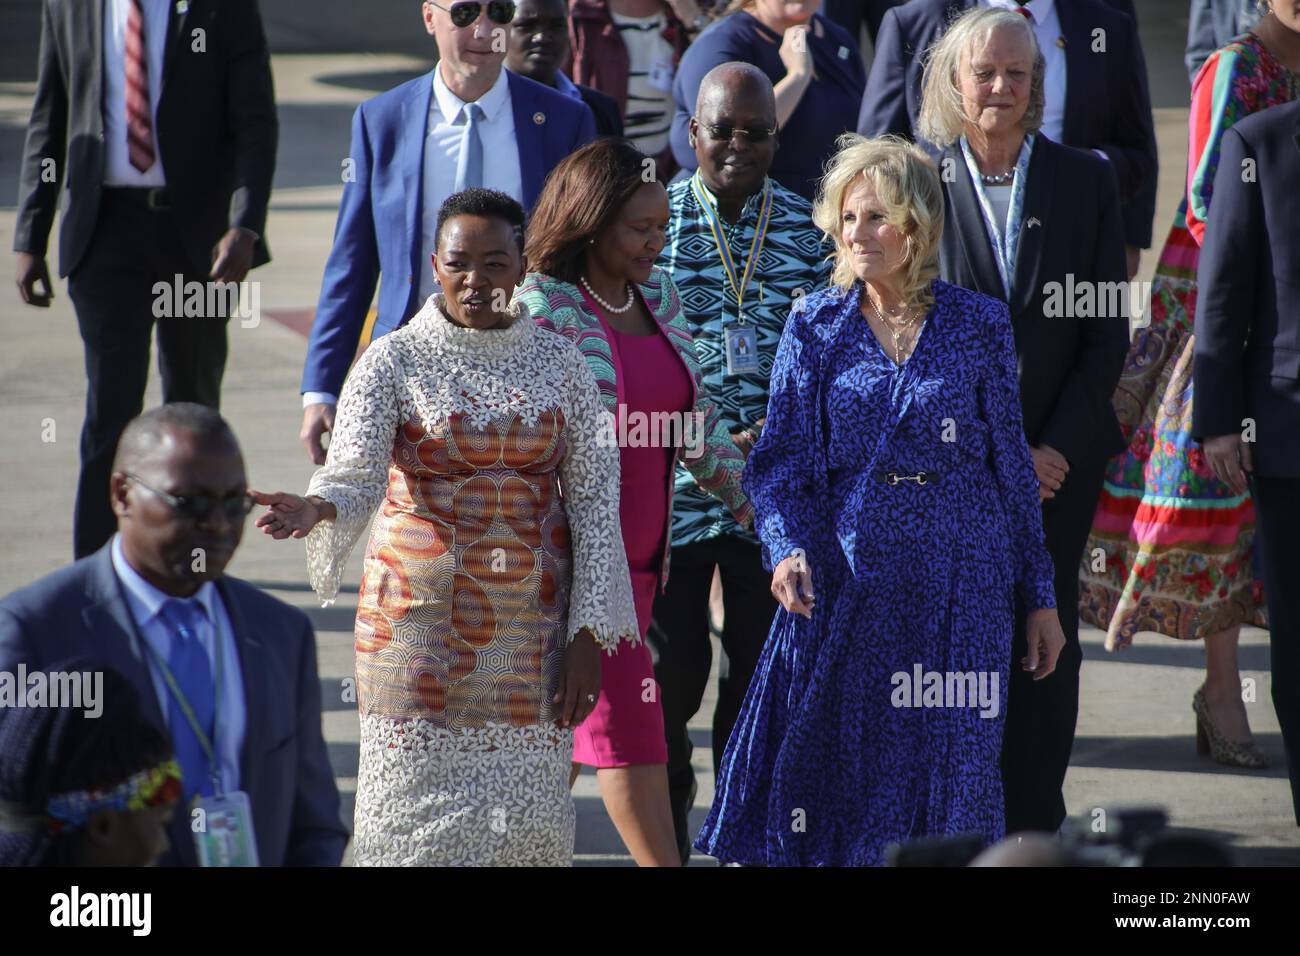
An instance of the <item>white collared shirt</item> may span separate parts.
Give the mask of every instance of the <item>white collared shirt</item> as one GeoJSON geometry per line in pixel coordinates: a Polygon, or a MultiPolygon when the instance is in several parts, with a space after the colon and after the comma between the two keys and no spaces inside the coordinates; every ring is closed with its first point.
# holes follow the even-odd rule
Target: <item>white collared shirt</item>
{"type": "MultiPolygon", "coordinates": [[[[453,94],[442,79],[440,65],[433,74],[433,93],[427,118],[424,148],[421,223],[421,256],[417,265],[420,303],[439,290],[432,267],[437,216],[441,205],[453,192],[466,119],[465,102],[453,94]]],[[[483,166],[481,186],[503,192],[522,203],[522,176],[514,122],[513,107],[506,71],[503,66],[495,84],[477,101],[485,113],[478,126],[482,146],[483,166]]],[[[304,392],[302,398],[303,407],[320,403],[337,406],[338,396],[327,392],[304,392]]]]}
{"type": "MultiPolygon", "coordinates": [[[[1064,38],[1054,0],[1030,0],[1024,5],[1034,17],[1034,31],[1045,62],[1044,91],[1044,113],[1041,132],[1054,142],[1062,143],[1067,82],[1066,58],[1064,48],[1057,42],[1064,38]]],[[[985,6],[1015,11],[1020,5],[1014,0],[984,0],[985,6]]]]}
{"type": "Polygon", "coordinates": [[[134,169],[129,160],[126,118],[125,85],[125,40],[131,0],[101,0],[104,4],[103,59],[103,97],[102,106],[105,146],[104,185],[126,187],[161,187],[166,185],[157,133],[157,109],[161,94],[170,0],[142,0],[143,26],[155,161],[145,172],[134,169]]]}
{"type": "MultiPolygon", "coordinates": [[[[247,723],[246,700],[233,628],[217,587],[211,582],[205,582],[193,597],[205,608],[207,618],[199,625],[197,636],[208,656],[215,681],[217,673],[216,653],[219,646],[221,652],[220,697],[216,702],[215,736],[222,786],[228,793],[240,788],[240,759],[247,723]]],[[[161,607],[170,597],[143,578],[130,564],[124,555],[119,534],[115,535],[110,549],[115,573],[123,587],[131,614],[143,639],[165,663],[170,657],[173,629],[159,614],[161,607]]],[[[145,648],[143,652],[165,724],[169,724],[171,693],[152,652],[145,648]]]]}
{"type": "MultiPolygon", "coordinates": [[[[441,65],[434,70],[433,87],[424,146],[421,260],[417,263],[419,281],[419,301],[423,304],[437,289],[431,258],[435,248],[437,215],[442,204],[454,191],[457,165],[463,142],[467,117],[464,108],[467,104],[453,93],[442,80],[441,65]]],[[[502,68],[495,83],[477,102],[485,114],[478,125],[483,157],[482,187],[503,192],[522,203],[522,173],[516,137],[513,109],[506,70],[502,68]]]]}

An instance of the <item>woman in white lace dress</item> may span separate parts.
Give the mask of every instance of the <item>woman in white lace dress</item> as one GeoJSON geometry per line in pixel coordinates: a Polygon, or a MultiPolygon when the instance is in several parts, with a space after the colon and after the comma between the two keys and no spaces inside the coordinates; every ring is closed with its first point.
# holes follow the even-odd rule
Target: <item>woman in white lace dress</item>
{"type": "Polygon", "coordinates": [[[619,449],[601,440],[604,413],[592,374],[576,347],[506,305],[524,270],[521,248],[523,212],[513,199],[477,188],[452,196],[440,210],[434,266],[442,289],[404,327],[371,343],[345,382],[326,463],[313,477],[306,495],[258,494],[269,509],[257,524],[274,537],[306,537],[310,580],[321,600],[334,600],[348,555],[378,507],[365,558],[355,629],[361,736],[353,854],[358,865],[569,865],[574,847],[574,814],[568,783],[574,728],[591,712],[599,688],[600,652],[639,635],[618,511],[619,449]]]}

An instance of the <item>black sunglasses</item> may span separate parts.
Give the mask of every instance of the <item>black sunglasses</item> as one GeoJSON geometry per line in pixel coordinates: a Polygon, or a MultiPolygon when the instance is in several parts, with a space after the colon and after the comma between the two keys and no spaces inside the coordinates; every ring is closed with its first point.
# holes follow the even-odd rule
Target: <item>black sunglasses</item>
{"type": "Polygon", "coordinates": [[[752,144],[764,143],[778,132],[775,128],[763,128],[747,129],[725,125],[699,124],[700,128],[704,129],[712,139],[723,142],[730,142],[734,136],[739,135],[752,144]]]}
{"type": "Polygon", "coordinates": [[[452,24],[458,28],[465,28],[477,21],[485,5],[489,20],[499,25],[508,25],[514,18],[516,11],[516,4],[511,0],[490,0],[485,4],[475,0],[453,3],[450,8],[444,7],[432,0],[427,0],[435,7],[449,13],[452,24]]]}
{"type": "Polygon", "coordinates": [[[256,504],[247,491],[220,498],[205,495],[175,496],[151,487],[133,475],[125,475],[128,479],[163,500],[179,514],[192,521],[199,522],[209,519],[214,511],[219,510],[232,520],[242,519],[248,515],[256,504]]]}

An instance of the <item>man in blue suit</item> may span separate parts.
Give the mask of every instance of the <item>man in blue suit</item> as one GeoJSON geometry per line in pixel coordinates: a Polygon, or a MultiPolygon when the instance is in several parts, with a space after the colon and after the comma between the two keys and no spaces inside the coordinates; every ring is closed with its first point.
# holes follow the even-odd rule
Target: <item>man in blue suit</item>
{"type": "Polygon", "coordinates": [[[1146,68],[1136,27],[1136,16],[1132,0],[913,0],[884,13],[858,121],[858,132],[869,137],[892,133],[912,139],[920,106],[924,54],[957,15],[976,4],[1018,9],[1033,21],[1046,64],[1043,134],[1063,145],[1097,151],[1109,161],[1120,189],[1129,279],[1137,272],[1141,249],[1150,247],[1155,209],[1158,161],[1146,68]]]}
{"type": "Polygon", "coordinates": [[[1273,700],[1284,743],[1296,821],[1300,826],[1300,589],[1300,556],[1295,543],[1300,540],[1300,230],[1300,101],[1272,107],[1242,119],[1224,134],[1214,188],[1214,216],[1208,219],[1198,268],[1193,367],[1193,437],[1203,443],[1206,460],[1219,479],[1241,494],[1249,485],[1258,515],[1257,537],[1269,614],[1273,700]]]}
{"type": "Polygon", "coordinates": [[[213,409],[181,402],[154,408],[128,423],[119,442],[110,487],[118,534],[97,552],[0,600],[0,672],[46,669],[63,658],[88,657],[101,660],[131,680],[149,719],[170,737],[182,774],[183,798],[168,830],[171,847],[160,862],[168,866],[197,864],[190,806],[193,799],[247,795],[260,865],[339,865],[348,837],[321,729],[321,702],[314,633],[306,615],[223,573],[238,544],[251,506],[240,448],[227,423],[213,409]]]}
{"type": "Polygon", "coordinates": [[[450,194],[472,186],[498,189],[531,209],[550,170],[565,156],[596,138],[593,114],[583,102],[503,69],[508,47],[507,27],[516,12],[513,0],[460,0],[447,7],[426,0],[422,7],[426,31],[436,39],[441,60],[433,71],[362,104],[355,113],[343,198],[309,344],[302,385],[304,414],[301,436],[314,463],[324,463],[321,435],[332,428],[337,396],[357,348],[377,281],[381,285],[373,336],[380,336],[402,325],[436,289],[431,263],[437,210],[450,194]]]}

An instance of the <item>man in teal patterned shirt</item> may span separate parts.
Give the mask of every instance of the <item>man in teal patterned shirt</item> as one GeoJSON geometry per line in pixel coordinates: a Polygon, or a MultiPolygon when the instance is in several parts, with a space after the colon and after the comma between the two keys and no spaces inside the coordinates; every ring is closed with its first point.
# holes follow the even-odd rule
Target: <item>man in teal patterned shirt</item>
{"type": "MultiPolygon", "coordinates": [[[[753,65],[734,62],[715,67],[703,80],[688,134],[698,161],[698,172],[669,186],[670,220],[660,263],[672,276],[693,334],[705,380],[737,444],[746,455],[757,440],[766,414],[769,376],[791,303],[825,284],[831,271],[830,248],[813,224],[809,202],[766,176],[776,150],[776,104],[770,79],[753,65]]],[[[674,823],[683,862],[689,857],[691,837],[686,824],[696,789],[687,724],[699,708],[710,672],[709,597],[715,570],[721,575],[725,615],[718,697],[713,723],[713,759],[715,774],[777,607],[756,539],[736,524],[722,504],[701,491],[688,471],[680,466],[676,474],[670,582],[656,602],[648,637],[661,694],[669,756],[668,770],[674,823]]]]}

